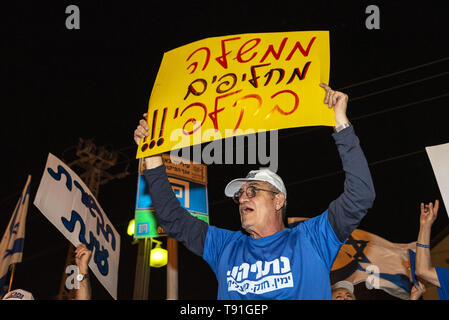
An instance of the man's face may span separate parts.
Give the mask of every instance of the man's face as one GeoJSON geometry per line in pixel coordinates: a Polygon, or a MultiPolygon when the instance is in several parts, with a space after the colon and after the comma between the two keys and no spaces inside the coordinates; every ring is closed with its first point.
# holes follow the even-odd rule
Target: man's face
{"type": "Polygon", "coordinates": [[[332,300],[355,300],[355,296],[352,292],[347,289],[343,288],[341,288],[334,290],[332,293],[332,300]]]}
{"type": "Polygon", "coordinates": [[[239,212],[243,229],[247,230],[253,230],[257,232],[266,226],[275,222],[276,216],[275,212],[276,210],[276,198],[274,193],[268,191],[256,190],[256,195],[250,199],[246,194],[246,189],[250,186],[266,190],[273,190],[273,187],[269,183],[262,181],[248,181],[239,189],[244,191],[239,200],[239,212]]]}

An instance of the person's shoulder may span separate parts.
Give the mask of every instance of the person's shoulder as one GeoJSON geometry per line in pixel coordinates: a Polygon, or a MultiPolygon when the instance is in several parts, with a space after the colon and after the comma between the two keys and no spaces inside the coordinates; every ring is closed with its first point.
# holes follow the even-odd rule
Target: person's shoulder
{"type": "Polygon", "coordinates": [[[292,218],[288,218],[288,223],[289,221],[288,227],[292,229],[298,228],[305,227],[315,224],[320,223],[323,218],[327,218],[328,210],[325,210],[325,211],[311,218],[299,217],[292,218]]]}
{"type": "Polygon", "coordinates": [[[301,220],[295,221],[289,224],[289,228],[291,228],[294,233],[303,234],[305,235],[323,231],[328,229],[330,226],[328,216],[328,210],[327,210],[311,218],[301,218],[301,220]]]}
{"type": "Polygon", "coordinates": [[[297,228],[300,225],[306,221],[307,220],[302,220],[304,221],[298,221],[291,223],[289,223],[288,228],[293,229],[297,228]]]}
{"type": "Polygon", "coordinates": [[[306,221],[310,219],[311,218],[303,217],[289,217],[288,220],[288,228],[293,229],[297,227],[306,221]]]}
{"type": "Polygon", "coordinates": [[[235,231],[210,225],[209,224],[208,231],[208,235],[211,235],[215,237],[219,237],[236,240],[240,238],[243,238],[247,236],[242,232],[240,231],[235,231]]]}

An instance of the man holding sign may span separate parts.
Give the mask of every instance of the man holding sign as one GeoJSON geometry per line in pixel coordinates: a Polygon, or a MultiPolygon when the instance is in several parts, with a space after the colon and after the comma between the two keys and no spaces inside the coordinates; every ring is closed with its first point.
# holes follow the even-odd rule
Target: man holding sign
{"type": "Polygon", "coordinates": [[[416,275],[436,286],[440,300],[449,300],[449,269],[445,268],[432,266],[430,250],[430,244],[431,228],[437,217],[439,206],[439,202],[437,199],[434,204],[430,202],[429,204],[420,203],[420,224],[416,252],[416,275]]]}
{"type": "Polygon", "coordinates": [[[291,32],[244,34],[207,38],[165,52],[149,100],[149,135],[140,141],[137,151],[137,158],[142,158],[172,150],[178,150],[191,145],[265,131],[305,126],[334,125],[334,116],[332,110],[321,108],[321,100],[316,98],[323,96],[318,83],[329,83],[330,60],[329,31],[296,31],[291,32]]]}
{"type": "MultiPolygon", "coordinates": [[[[331,288],[329,274],[335,258],[341,246],[359,223],[373,203],[375,194],[369,169],[358,139],[346,115],[348,96],[341,92],[334,91],[323,83],[319,85],[326,91],[324,103],[334,110],[335,130],[333,136],[342,160],[343,168],[346,174],[343,193],[335,200],[331,202],[328,209],[316,217],[290,227],[285,226],[283,221],[287,200],[287,192],[281,177],[266,169],[251,171],[245,178],[232,180],[226,187],[225,194],[238,203],[242,226],[246,233],[226,230],[212,226],[190,215],[179,203],[172,191],[160,156],[149,156],[144,158],[146,167],[144,174],[149,186],[149,190],[159,222],[169,236],[181,241],[187,248],[207,261],[216,275],[218,283],[218,299],[331,299],[331,288]]],[[[142,119],[134,134],[134,140],[138,144],[149,135],[148,121],[142,119]]]]}

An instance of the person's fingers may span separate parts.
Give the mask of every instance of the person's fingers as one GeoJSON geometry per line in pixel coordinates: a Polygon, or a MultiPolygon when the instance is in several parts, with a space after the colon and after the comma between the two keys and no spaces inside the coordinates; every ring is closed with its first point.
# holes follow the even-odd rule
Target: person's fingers
{"type": "Polygon", "coordinates": [[[330,90],[329,92],[328,107],[331,108],[332,108],[333,104],[334,105],[333,103],[335,92],[336,91],[330,90]]]}
{"type": "Polygon", "coordinates": [[[439,208],[439,200],[436,200],[435,203],[434,208],[434,212],[437,213],[439,208]]]}
{"type": "Polygon", "coordinates": [[[143,127],[144,129],[148,131],[149,129],[149,127],[147,121],[143,119],[142,118],[139,122],[139,125],[143,127]]]}
{"type": "Polygon", "coordinates": [[[347,100],[348,98],[348,97],[345,93],[337,91],[336,94],[336,103],[341,100],[344,101],[342,100],[347,100]]]}
{"type": "Polygon", "coordinates": [[[148,130],[145,130],[144,127],[143,127],[139,125],[134,132],[134,136],[136,143],[139,143],[141,139],[149,135],[148,130]]]}
{"type": "Polygon", "coordinates": [[[325,97],[323,102],[324,104],[328,104],[329,98],[330,93],[331,89],[330,87],[323,83],[318,84],[325,90],[325,97]]]}
{"type": "Polygon", "coordinates": [[[329,99],[329,91],[326,91],[325,96],[323,102],[325,104],[327,104],[329,99]]]}
{"type": "Polygon", "coordinates": [[[144,136],[137,128],[134,132],[134,140],[137,145],[139,145],[142,138],[144,138],[144,136]]]}
{"type": "Polygon", "coordinates": [[[144,136],[148,136],[149,134],[148,129],[142,126],[138,126],[139,133],[144,136]]]}
{"type": "Polygon", "coordinates": [[[325,84],[325,83],[321,83],[318,85],[327,91],[331,90],[331,87],[325,84]]]}
{"type": "Polygon", "coordinates": [[[140,119],[139,124],[135,130],[134,133],[134,140],[138,146],[138,143],[139,145],[141,139],[149,135],[148,130],[149,132],[149,127],[147,121],[146,122],[147,114],[148,113],[144,113],[143,115],[145,119],[140,119]]]}
{"type": "Polygon", "coordinates": [[[77,255],[85,250],[86,249],[82,247],[78,247],[75,251],[75,252],[77,255]]]}
{"type": "Polygon", "coordinates": [[[77,253],[76,258],[80,259],[84,256],[88,256],[89,255],[89,251],[86,249],[84,250],[83,250],[77,253]]]}
{"type": "Polygon", "coordinates": [[[339,92],[334,92],[332,100],[332,106],[335,106],[339,100],[340,98],[341,100],[341,93],[339,92]]]}
{"type": "Polygon", "coordinates": [[[347,95],[342,92],[337,91],[333,91],[332,96],[331,106],[335,106],[337,103],[346,99],[347,99],[347,95]]]}
{"type": "Polygon", "coordinates": [[[143,135],[144,129],[143,131],[139,125],[135,130],[134,133],[134,135],[139,137],[140,139],[143,135]]]}
{"type": "Polygon", "coordinates": [[[139,132],[141,131],[137,128],[134,132],[134,139],[137,144],[139,144],[140,140],[143,138],[143,134],[139,132]]]}

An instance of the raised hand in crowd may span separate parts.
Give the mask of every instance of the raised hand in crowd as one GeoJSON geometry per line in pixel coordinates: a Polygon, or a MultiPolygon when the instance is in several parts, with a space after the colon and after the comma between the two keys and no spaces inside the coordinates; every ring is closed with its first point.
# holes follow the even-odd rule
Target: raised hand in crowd
{"type": "Polygon", "coordinates": [[[419,281],[418,280],[418,284],[414,284],[411,290],[410,299],[411,300],[419,300],[426,290],[425,286],[419,281]]]}
{"type": "Polygon", "coordinates": [[[432,265],[430,251],[431,228],[437,217],[439,206],[439,201],[436,199],[435,204],[431,203],[426,204],[422,203],[420,205],[420,226],[416,251],[416,275],[429,282],[439,287],[440,285],[436,271],[432,265]]]}
{"type": "Polygon", "coordinates": [[[76,291],[75,298],[77,300],[91,300],[91,287],[89,277],[89,269],[88,265],[90,260],[92,256],[92,251],[88,249],[83,243],[77,246],[75,253],[75,262],[78,267],[79,273],[76,279],[79,283],[79,287],[76,291]]]}
{"type": "MultiPolygon", "coordinates": [[[[138,146],[142,138],[149,136],[149,127],[147,121],[147,113],[144,113],[143,116],[144,118],[139,121],[139,125],[137,127],[134,132],[134,141],[138,146]]],[[[155,156],[151,156],[144,159],[146,169],[152,169],[162,165],[162,158],[159,154],[155,156]]]]}

